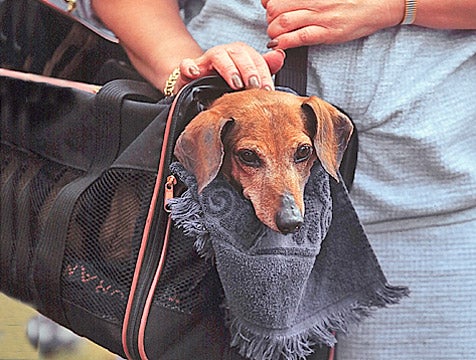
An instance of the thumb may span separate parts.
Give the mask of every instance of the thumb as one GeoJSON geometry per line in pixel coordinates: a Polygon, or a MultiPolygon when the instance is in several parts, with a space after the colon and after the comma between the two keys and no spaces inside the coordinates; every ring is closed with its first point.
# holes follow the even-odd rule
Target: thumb
{"type": "Polygon", "coordinates": [[[264,54],[263,57],[267,63],[270,70],[271,74],[274,74],[278,72],[282,67],[284,63],[285,57],[286,56],[284,51],[280,49],[276,49],[264,54]]]}
{"type": "Polygon", "coordinates": [[[184,59],[183,59],[180,65],[181,76],[186,78],[189,80],[191,80],[208,75],[208,71],[204,68],[200,68],[200,67],[194,59],[188,58],[184,59]]]}

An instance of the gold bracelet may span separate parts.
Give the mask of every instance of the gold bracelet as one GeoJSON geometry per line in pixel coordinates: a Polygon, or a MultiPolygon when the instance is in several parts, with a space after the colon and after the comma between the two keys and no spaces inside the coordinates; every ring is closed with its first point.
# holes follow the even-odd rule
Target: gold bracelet
{"type": "Polygon", "coordinates": [[[67,12],[71,13],[72,12],[76,9],[77,3],[76,5],[76,0],[64,0],[68,5],[67,12]]]}
{"type": "Polygon", "coordinates": [[[177,67],[172,72],[168,78],[165,85],[163,92],[166,97],[173,96],[174,94],[173,92],[178,79],[179,79],[180,73],[180,69],[181,68],[177,67]]]}
{"type": "Polygon", "coordinates": [[[403,25],[408,25],[413,24],[414,20],[415,22],[417,7],[417,0],[405,0],[405,10],[404,14],[403,19],[400,24],[403,25]]]}

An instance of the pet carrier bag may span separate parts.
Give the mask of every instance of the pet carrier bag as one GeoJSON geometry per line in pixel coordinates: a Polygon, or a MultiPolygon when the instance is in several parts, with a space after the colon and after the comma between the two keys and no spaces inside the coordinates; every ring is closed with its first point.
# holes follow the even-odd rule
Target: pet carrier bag
{"type": "Polygon", "coordinates": [[[188,238],[174,233],[175,241],[166,246],[166,232],[175,233],[163,208],[169,163],[171,159],[174,141],[189,119],[212,99],[229,90],[219,78],[203,79],[185,89],[174,101],[169,98],[158,101],[160,94],[145,83],[119,80],[110,82],[102,88],[5,70],[0,71],[1,136],[0,229],[0,284],[2,292],[32,305],[48,317],[120,355],[138,359],[143,351],[137,341],[146,343],[149,359],[219,359],[228,347],[219,309],[220,287],[211,265],[196,254],[188,238]],[[164,268],[165,254],[168,262],[164,268]]]}
{"type": "MultiPolygon", "coordinates": [[[[271,231],[256,219],[251,204],[219,176],[198,197],[196,181],[178,162],[172,163],[174,143],[187,123],[215,99],[232,90],[218,77],[203,78],[188,85],[174,98],[161,99],[158,92],[145,83],[128,80],[116,80],[99,87],[4,70],[0,70],[0,291],[31,304],[46,316],[122,356],[132,359],[244,359],[262,360],[297,359],[322,359],[320,352],[335,344],[335,331],[345,331],[373,309],[396,303],[409,292],[405,287],[395,287],[387,283],[348,197],[344,181],[331,180],[318,161],[314,164],[304,195],[306,213],[303,226],[291,237],[271,231]]],[[[356,155],[351,152],[343,163],[349,170],[356,155]]],[[[283,91],[294,92],[288,88],[278,88],[283,91]]]]}
{"type": "Polygon", "coordinates": [[[101,87],[2,69],[0,73],[0,164],[0,290],[8,295],[30,304],[48,317],[116,353],[130,358],[169,359],[242,359],[231,347],[228,332],[223,322],[223,292],[214,266],[196,253],[193,246],[194,240],[170,225],[168,213],[164,209],[165,199],[170,196],[172,184],[167,181],[174,143],[186,123],[214,99],[231,90],[220,78],[203,78],[189,85],[175,98],[161,98],[160,93],[144,83],[128,80],[114,80],[101,87]]]}

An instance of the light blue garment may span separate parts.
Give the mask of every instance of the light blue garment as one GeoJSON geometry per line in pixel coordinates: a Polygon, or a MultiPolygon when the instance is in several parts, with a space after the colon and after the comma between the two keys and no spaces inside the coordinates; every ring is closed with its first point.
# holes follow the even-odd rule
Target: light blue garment
{"type": "MultiPolygon", "coordinates": [[[[476,125],[476,31],[437,31],[414,26],[402,26],[385,30],[371,36],[345,44],[311,47],[310,54],[308,93],[318,95],[344,109],[356,122],[361,140],[357,176],[353,195],[361,217],[366,224],[420,217],[447,216],[458,220],[476,218],[473,212],[476,205],[476,125]]],[[[243,41],[264,52],[268,40],[264,18],[265,14],[258,1],[226,1],[208,0],[201,13],[190,22],[189,29],[203,48],[234,41],[243,41]]]]}
{"type": "MultiPolygon", "coordinates": [[[[340,338],[337,354],[339,360],[476,359],[476,148],[476,31],[441,31],[412,26],[397,26],[345,44],[315,46],[310,49],[308,93],[320,96],[344,109],[354,120],[359,131],[360,142],[359,157],[352,199],[390,283],[410,285],[412,296],[400,305],[378,312],[350,336],[340,338]]],[[[258,0],[208,0],[200,13],[188,23],[188,28],[203,48],[234,41],[244,41],[264,53],[268,39],[266,32],[265,13],[258,0]]]]}
{"type": "Polygon", "coordinates": [[[108,40],[114,42],[118,41],[113,32],[106,28],[100,20],[94,13],[91,6],[91,0],[81,0],[77,1],[74,10],[70,11],[67,1],[63,0],[40,0],[54,9],[75,20],[79,22],[94,32],[108,40]]]}

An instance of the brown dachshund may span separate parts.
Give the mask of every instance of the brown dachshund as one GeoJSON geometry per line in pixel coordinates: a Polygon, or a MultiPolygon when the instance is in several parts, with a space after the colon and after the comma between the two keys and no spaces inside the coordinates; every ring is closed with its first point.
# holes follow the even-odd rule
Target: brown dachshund
{"type": "Polygon", "coordinates": [[[338,181],[338,169],[351,134],[354,127],[348,117],[326,102],[314,96],[306,98],[283,92],[254,89],[226,94],[215,101],[209,109],[202,112],[191,121],[176,143],[175,155],[185,168],[196,176],[199,193],[216,177],[219,171],[251,201],[259,220],[272,229],[285,234],[296,231],[303,222],[304,209],[303,192],[313,164],[318,158],[327,172],[338,181]]]}

